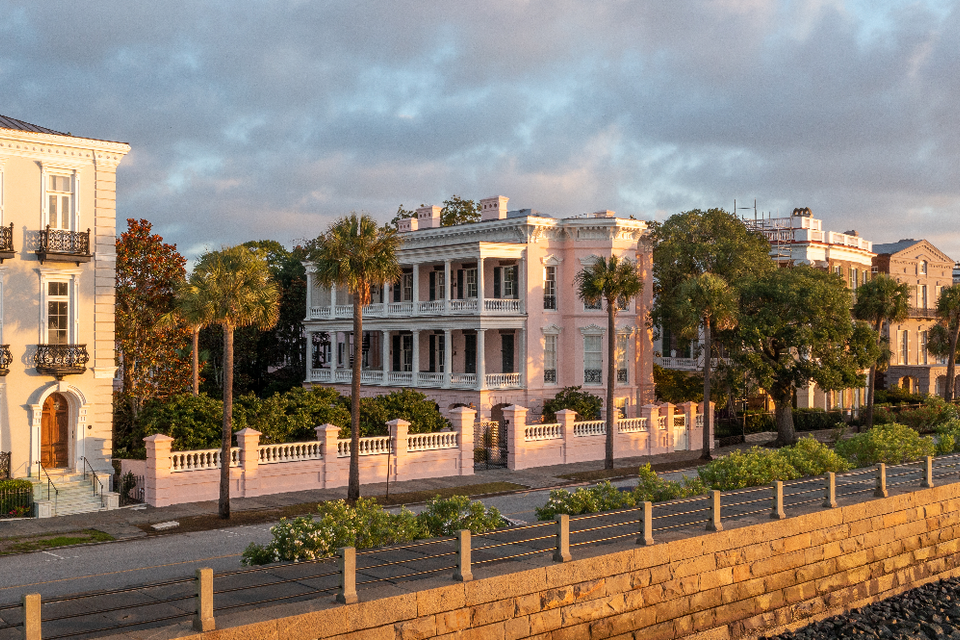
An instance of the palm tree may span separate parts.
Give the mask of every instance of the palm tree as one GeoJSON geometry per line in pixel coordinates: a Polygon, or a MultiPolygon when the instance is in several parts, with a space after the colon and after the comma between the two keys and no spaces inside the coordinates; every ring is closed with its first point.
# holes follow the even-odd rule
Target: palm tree
{"type": "Polygon", "coordinates": [[[174,309],[160,317],[157,323],[158,327],[172,327],[181,321],[190,327],[192,335],[192,395],[199,396],[199,334],[201,330],[211,323],[211,319],[207,315],[210,311],[210,307],[205,303],[206,289],[206,282],[198,275],[193,274],[177,285],[175,293],[175,305],[174,309]]]}
{"type": "Polygon", "coordinates": [[[955,390],[955,369],[958,345],[958,339],[960,339],[960,285],[956,284],[942,290],[937,302],[937,308],[936,312],[941,322],[934,326],[929,341],[936,344],[940,347],[932,350],[938,355],[947,357],[947,365],[946,382],[944,390],[944,399],[948,402],[953,401],[955,390]]]}
{"type": "MultiPolygon", "coordinates": [[[[877,346],[881,347],[884,324],[888,325],[905,320],[909,311],[910,289],[907,284],[900,283],[886,274],[879,274],[872,280],[864,283],[856,291],[857,298],[852,312],[855,318],[869,322],[876,333],[877,346]]],[[[879,363],[875,363],[870,366],[867,385],[867,400],[866,425],[869,430],[873,425],[874,392],[876,371],[879,363]]],[[[887,360],[889,360],[889,350],[883,349],[887,360]]]]}
{"type": "Polygon", "coordinates": [[[709,409],[711,397],[711,364],[713,331],[719,329],[732,329],[736,324],[738,305],[736,293],[723,278],[708,272],[690,278],[679,285],[677,298],[680,302],[676,314],[683,324],[681,333],[692,339],[702,326],[703,331],[704,379],[704,421],[701,460],[711,460],[711,423],[712,415],[709,409]]]}
{"type": "Polygon", "coordinates": [[[279,293],[265,261],[243,245],[207,253],[202,256],[183,288],[183,295],[178,297],[186,310],[186,316],[196,322],[222,326],[224,339],[223,414],[219,508],[219,516],[224,519],[230,518],[229,486],[230,470],[230,450],[232,438],[233,368],[234,328],[252,325],[264,330],[272,327],[277,321],[279,313],[279,293]]]}
{"type": "Polygon", "coordinates": [[[402,241],[393,229],[378,226],[369,215],[352,213],[333,222],[326,233],[307,243],[306,249],[307,257],[314,265],[317,281],[324,286],[345,286],[353,298],[353,361],[351,387],[351,453],[347,500],[353,504],[360,496],[359,456],[360,421],[360,388],[362,353],[363,308],[371,302],[371,286],[395,281],[402,275],[396,254],[402,241]]]}
{"type": "Polygon", "coordinates": [[[635,297],[642,291],[643,283],[636,264],[628,258],[623,258],[613,255],[607,259],[597,256],[593,263],[576,274],[575,281],[579,297],[586,302],[595,305],[602,299],[606,301],[608,325],[607,330],[607,364],[605,469],[612,469],[614,465],[614,432],[616,425],[616,415],[614,404],[616,377],[616,317],[618,305],[635,297]]]}

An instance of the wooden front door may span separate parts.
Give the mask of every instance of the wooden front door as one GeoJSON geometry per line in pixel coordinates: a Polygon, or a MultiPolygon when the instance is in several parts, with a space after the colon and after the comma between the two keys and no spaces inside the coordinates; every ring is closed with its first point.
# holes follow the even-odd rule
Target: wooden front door
{"type": "Polygon", "coordinates": [[[69,449],[68,442],[68,404],[66,398],[57,392],[46,398],[43,408],[41,422],[41,464],[46,468],[63,468],[68,466],[69,449]]]}

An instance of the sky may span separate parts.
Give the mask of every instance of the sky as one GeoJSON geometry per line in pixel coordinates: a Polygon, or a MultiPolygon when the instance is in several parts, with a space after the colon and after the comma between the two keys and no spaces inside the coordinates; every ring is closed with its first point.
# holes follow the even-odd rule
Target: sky
{"type": "Polygon", "coordinates": [[[471,199],[508,195],[510,209],[530,208],[559,217],[606,209],[650,221],[695,208],[749,206],[742,214],[787,215],[796,207],[809,207],[830,231],[854,230],[876,243],[924,237],[960,261],[960,2],[863,0],[563,1],[487,0],[483,2],[174,0],[159,2],[47,0],[36,2],[0,0],[0,114],[76,135],[127,142],[133,148],[118,169],[118,233],[127,218],[145,218],[187,257],[249,240],[272,239],[291,247],[300,239],[317,237],[338,215],[365,211],[386,223],[400,206],[439,205],[452,194],[471,199]]]}

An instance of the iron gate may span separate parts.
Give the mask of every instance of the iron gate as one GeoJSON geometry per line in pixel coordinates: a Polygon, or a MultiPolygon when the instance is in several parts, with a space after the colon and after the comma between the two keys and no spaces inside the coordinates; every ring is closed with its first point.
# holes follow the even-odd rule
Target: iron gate
{"type": "Polygon", "coordinates": [[[474,447],[474,470],[481,470],[495,468],[506,468],[508,456],[506,432],[501,421],[489,420],[483,420],[475,422],[474,447]]]}

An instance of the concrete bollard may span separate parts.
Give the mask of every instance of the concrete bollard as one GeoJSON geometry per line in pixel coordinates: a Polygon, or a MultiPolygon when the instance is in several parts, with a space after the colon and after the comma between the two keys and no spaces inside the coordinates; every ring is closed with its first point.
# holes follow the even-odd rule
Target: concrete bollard
{"type": "Polygon", "coordinates": [[[921,483],[921,488],[934,488],[933,473],[933,460],[932,456],[926,456],[924,464],[924,477],[921,483]]]}
{"type": "Polygon", "coordinates": [[[569,562],[572,558],[569,546],[570,531],[569,526],[569,514],[558,514],[556,517],[557,530],[556,528],[556,548],[553,557],[554,562],[569,562]]]}
{"type": "Polygon", "coordinates": [[[711,531],[723,531],[723,526],[721,522],[721,493],[718,489],[711,491],[711,517],[706,526],[706,530],[711,531]]]}
{"type": "Polygon", "coordinates": [[[638,545],[650,546],[654,544],[654,540],[652,534],[652,502],[648,501],[643,501],[640,506],[640,535],[637,540],[638,545]]]}
{"type": "Polygon", "coordinates": [[[358,598],[356,590],[356,549],[353,547],[345,547],[338,550],[341,581],[340,588],[336,596],[336,602],[344,604],[352,604],[357,602],[358,598]]]}
{"type": "Polygon", "coordinates": [[[836,495],[836,491],[835,472],[827,472],[825,476],[825,498],[822,506],[826,508],[837,508],[836,495]]]}
{"type": "Polygon", "coordinates": [[[196,607],[193,625],[194,630],[203,632],[215,630],[215,624],[213,602],[213,572],[212,568],[201,568],[196,570],[196,607]]]}
{"type": "Polygon", "coordinates": [[[783,490],[783,481],[775,481],[772,486],[773,496],[773,501],[772,510],[770,515],[771,519],[784,519],[786,518],[783,501],[784,497],[783,490]]]}
{"type": "Polygon", "coordinates": [[[876,487],[874,493],[874,497],[888,497],[888,494],[886,482],[886,469],[884,463],[878,463],[876,471],[876,487]]]}
{"type": "Polygon", "coordinates": [[[23,636],[24,640],[41,640],[41,598],[40,594],[24,594],[22,597],[24,615],[23,630],[23,636]]]}
{"type": "Polygon", "coordinates": [[[469,529],[459,530],[457,535],[458,563],[458,569],[452,578],[457,581],[464,582],[472,581],[473,579],[471,564],[471,532],[469,529]]]}

